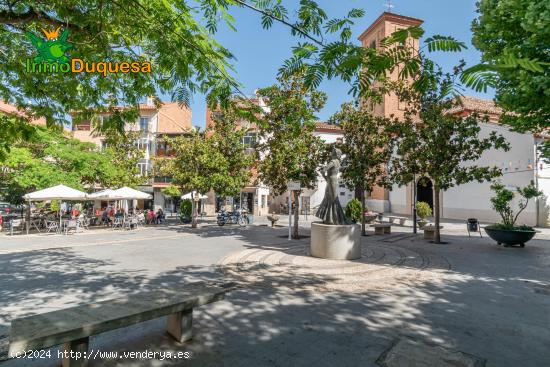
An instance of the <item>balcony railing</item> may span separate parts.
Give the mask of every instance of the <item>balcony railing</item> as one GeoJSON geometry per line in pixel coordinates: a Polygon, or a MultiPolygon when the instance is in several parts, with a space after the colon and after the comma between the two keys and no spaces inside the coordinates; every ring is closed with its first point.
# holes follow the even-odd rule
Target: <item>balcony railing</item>
{"type": "Polygon", "coordinates": [[[155,176],[153,180],[154,183],[171,183],[172,181],[172,177],[168,176],[155,176]]]}

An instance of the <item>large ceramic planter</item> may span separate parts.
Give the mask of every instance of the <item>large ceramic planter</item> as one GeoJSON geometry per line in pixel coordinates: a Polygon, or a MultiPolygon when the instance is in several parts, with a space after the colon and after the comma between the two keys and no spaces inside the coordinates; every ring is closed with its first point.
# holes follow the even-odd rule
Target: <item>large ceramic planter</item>
{"type": "Polygon", "coordinates": [[[536,232],[535,230],[512,230],[489,228],[485,227],[484,229],[489,236],[490,237],[497,242],[498,245],[504,244],[504,246],[509,246],[518,245],[524,247],[526,242],[527,242],[533,238],[536,232]]]}

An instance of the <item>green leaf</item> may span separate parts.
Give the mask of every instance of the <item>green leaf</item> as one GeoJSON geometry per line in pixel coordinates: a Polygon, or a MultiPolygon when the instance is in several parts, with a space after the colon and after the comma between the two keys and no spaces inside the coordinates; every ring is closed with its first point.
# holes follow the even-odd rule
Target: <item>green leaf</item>
{"type": "Polygon", "coordinates": [[[454,37],[448,36],[435,35],[428,38],[424,41],[424,47],[428,48],[429,52],[441,51],[448,52],[459,52],[467,49],[465,42],[457,41],[454,37]]]}

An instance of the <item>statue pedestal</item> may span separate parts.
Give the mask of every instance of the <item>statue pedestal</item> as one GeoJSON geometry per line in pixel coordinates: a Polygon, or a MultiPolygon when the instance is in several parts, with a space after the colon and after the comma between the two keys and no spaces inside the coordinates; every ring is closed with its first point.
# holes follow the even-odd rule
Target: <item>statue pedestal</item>
{"type": "Polygon", "coordinates": [[[361,232],[361,226],[357,224],[349,225],[329,225],[318,222],[311,223],[311,231],[310,254],[315,257],[327,259],[342,260],[352,260],[361,258],[361,244],[360,240],[361,232]]]}

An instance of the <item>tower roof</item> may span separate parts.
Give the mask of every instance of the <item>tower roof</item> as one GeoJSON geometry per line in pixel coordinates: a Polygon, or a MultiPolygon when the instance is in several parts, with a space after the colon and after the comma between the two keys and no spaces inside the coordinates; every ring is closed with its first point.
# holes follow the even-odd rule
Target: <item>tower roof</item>
{"type": "Polygon", "coordinates": [[[408,26],[417,26],[421,25],[424,21],[420,19],[401,15],[389,12],[384,12],[357,38],[362,41],[366,36],[382,22],[387,21],[408,26]]]}

